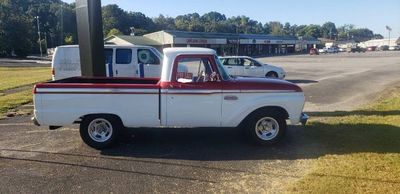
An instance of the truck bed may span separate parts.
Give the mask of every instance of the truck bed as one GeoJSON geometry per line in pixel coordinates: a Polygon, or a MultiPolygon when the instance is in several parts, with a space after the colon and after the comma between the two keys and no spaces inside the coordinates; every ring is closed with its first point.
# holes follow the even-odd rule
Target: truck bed
{"type": "Polygon", "coordinates": [[[145,84],[156,85],[159,81],[159,79],[155,78],[119,78],[99,77],[71,77],[73,78],[68,78],[55,81],[47,82],[48,83],[73,84],[141,84],[139,85],[145,84]]]}

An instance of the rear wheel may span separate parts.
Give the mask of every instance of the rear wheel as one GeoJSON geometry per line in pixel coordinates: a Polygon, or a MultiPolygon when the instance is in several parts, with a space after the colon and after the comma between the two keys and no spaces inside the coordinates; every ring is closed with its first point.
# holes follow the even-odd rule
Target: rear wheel
{"type": "Polygon", "coordinates": [[[122,123],[117,117],[108,115],[94,115],[85,117],[80,125],[80,134],[83,141],[89,146],[97,149],[101,149],[109,147],[116,141],[119,132],[122,128],[122,123]]]}
{"type": "Polygon", "coordinates": [[[250,139],[255,143],[259,145],[270,145],[278,143],[284,135],[287,127],[285,117],[281,113],[277,112],[259,112],[252,115],[249,119],[246,126],[246,131],[250,139]]]}
{"type": "Polygon", "coordinates": [[[278,74],[275,72],[268,72],[266,75],[267,78],[278,78],[278,74]]]}

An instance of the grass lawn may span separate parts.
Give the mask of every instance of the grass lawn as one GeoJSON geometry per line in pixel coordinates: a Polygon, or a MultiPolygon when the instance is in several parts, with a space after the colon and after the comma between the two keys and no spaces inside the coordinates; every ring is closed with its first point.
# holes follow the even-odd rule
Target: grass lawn
{"type": "Polygon", "coordinates": [[[47,67],[17,67],[13,68],[7,67],[0,67],[0,93],[10,89],[17,88],[21,86],[32,84],[43,81],[50,80],[51,78],[51,68],[47,67]]]}
{"type": "Polygon", "coordinates": [[[0,114],[5,113],[9,110],[17,107],[21,105],[26,104],[32,101],[32,91],[31,90],[27,90],[7,95],[0,95],[0,114]]]}
{"type": "Polygon", "coordinates": [[[47,67],[11,67],[0,67],[0,114],[5,113],[9,110],[17,107],[21,105],[26,104],[32,101],[32,88],[22,90],[22,91],[17,90],[12,92],[7,92],[7,90],[13,89],[28,85],[33,84],[51,79],[51,69],[47,67]]]}
{"type": "MultiPolygon", "coordinates": [[[[311,121],[309,126],[305,129],[306,137],[314,142],[318,142],[325,154],[317,158],[314,166],[309,173],[288,190],[289,192],[298,193],[396,193],[400,192],[400,88],[390,92],[383,98],[376,103],[364,109],[352,112],[341,112],[325,113],[320,117],[315,118],[311,121]]],[[[314,117],[318,116],[317,112],[314,117]]]]}

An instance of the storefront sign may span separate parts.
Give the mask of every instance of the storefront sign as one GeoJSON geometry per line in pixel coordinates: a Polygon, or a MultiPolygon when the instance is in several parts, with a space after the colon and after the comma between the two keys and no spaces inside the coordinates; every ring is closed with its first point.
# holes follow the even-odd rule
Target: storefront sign
{"type": "Polygon", "coordinates": [[[207,44],[208,42],[208,40],[206,39],[198,39],[188,38],[190,39],[186,39],[186,43],[189,44],[207,44]]]}
{"type": "Polygon", "coordinates": [[[189,45],[204,44],[226,44],[227,42],[227,40],[225,39],[214,39],[196,38],[175,38],[174,40],[174,44],[185,44],[189,45]]]}

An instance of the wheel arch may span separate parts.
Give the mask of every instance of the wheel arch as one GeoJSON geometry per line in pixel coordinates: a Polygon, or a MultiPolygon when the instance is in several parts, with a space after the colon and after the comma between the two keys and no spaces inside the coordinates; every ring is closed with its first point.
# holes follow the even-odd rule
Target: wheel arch
{"type": "Polygon", "coordinates": [[[269,70],[265,75],[265,77],[270,77],[267,75],[272,74],[273,74],[277,77],[279,77],[279,75],[277,71],[273,70],[269,70]]]}
{"type": "Polygon", "coordinates": [[[78,117],[80,118],[76,120],[75,123],[79,123],[83,121],[85,118],[90,117],[99,117],[103,116],[114,117],[116,119],[124,126],[122,119],[116,114],[108,113],[91,113],[89,114],[84,115],[80,117],[78,117]]]}
{"type": "Polygon", "coordinates": [[[276,112],[281,115],[286,119],[290,118],[289,117],[289,114],[287,110],[284,108],[280,106],[265,106],[256,109],[249,114],[240,122],[239,126],[243,126],[246,122],[247,121],[248,121],[251,116],[260,112],[276,112]]]}

